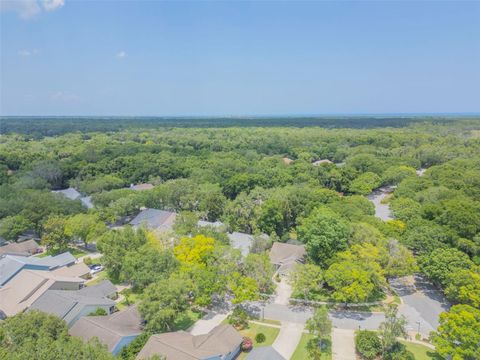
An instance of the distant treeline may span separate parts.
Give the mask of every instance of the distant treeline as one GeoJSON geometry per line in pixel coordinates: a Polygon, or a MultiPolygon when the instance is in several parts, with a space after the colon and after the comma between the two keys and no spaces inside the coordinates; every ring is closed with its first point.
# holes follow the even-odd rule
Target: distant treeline
{"type": "MultiPolygon", "coordinates": [[[[354,128],[403,127],[415,123],[427,122],[431,124],[446,123],[454,121],[458,118],[446,116],[398,116],[380,117],[358,116],[344,117],[336,116],[328,117],[323,117],[0,117],[0,133],[5,134],[12,133],[27,134],[37,138],[58,135],[73,132],[93,132],[118,131],[130,128],[141,128],[184,127],[188,128],[201,127],[286,127],[306,127],[315,126],[327,128],[354,128]]],[[[465,117],[458,117],[464,119],[465,117]]]]}

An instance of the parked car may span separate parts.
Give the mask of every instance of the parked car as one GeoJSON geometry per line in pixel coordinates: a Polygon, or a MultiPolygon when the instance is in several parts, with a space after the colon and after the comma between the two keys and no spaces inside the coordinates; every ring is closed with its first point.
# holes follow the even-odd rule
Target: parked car
{"type": "Polygon", "coordinates": [[[98,264],[93,264],[89,266],[90,270],[90,274],[94,275],[95,274],[103,270],[105,268],[102,265],[98,264]]]}

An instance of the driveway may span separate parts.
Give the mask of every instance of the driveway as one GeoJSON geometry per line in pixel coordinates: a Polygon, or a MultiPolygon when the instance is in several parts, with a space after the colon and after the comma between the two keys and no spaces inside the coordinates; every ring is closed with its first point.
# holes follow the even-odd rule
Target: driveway
{"type": "Polygon", "coordinates": [[[275,304],[288,305],[292,292],[292,288],[287,279],[285,276],[281,276],[281,280],[277,285],[276,291],[276,295],[274,301],[275,304]]]}
{"type": "Polygon", "coordinates": [[[212,329],[221,324],[224,319],[228,316],[228,312],[224,311],[209,311],[204,317],[196,322],[188,331],[193,335],[199,335],[209,333],[212,329]]]}
{"type": "Polygon", "coordinates": [[[332,335],[332,356],[333,360],[356,360],[356,355],[354,339],[354,330],[346,329],[340,329],[334,328],[332,335]]]}
{"type": "Polygon", "coordinates": [[[303,324],[287,322],[282,322],[279,334],[272,345],[272,347],[286,359],[290,359],[294,352],[298,344],[303,333],[304,326],[303,324]]]}
{"type": "Polygon", "coordinates": [[[420,333],[427,336],[432,331],[436,330],[439,324],[438,320],[441,313],[448,310],[450,306],[444,297],[441,291],[436,288],[421,276],[397,278],[389,280],[391,288],[401,297],[403,303],[399,308],[399,314],[404,315],[408,322],[407,329],[411,331],[417,331],[420,325],[420,333]]]}

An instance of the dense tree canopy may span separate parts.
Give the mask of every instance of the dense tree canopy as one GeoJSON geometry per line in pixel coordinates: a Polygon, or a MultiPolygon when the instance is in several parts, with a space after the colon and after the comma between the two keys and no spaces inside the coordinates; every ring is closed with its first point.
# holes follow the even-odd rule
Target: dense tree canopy
{"type": "Polygon", "coordinates": [[[92,359],[107,360],[113,360],[114,358],[106,348],[95,340],[85,343],[80,339],[69,336],[66,324],[56,316],[47,314],[37,311],[30,311],[26,313],[20,313],[17,315],[0,322],[0,358],[7,360],[46,360],[51,359],[66,360],[73,359],[88,360],[92,359]]]}

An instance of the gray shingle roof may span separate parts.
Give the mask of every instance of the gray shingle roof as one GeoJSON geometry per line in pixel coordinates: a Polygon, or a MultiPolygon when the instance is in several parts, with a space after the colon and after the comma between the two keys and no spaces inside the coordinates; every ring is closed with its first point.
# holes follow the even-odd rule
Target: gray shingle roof
{"type": "Polygon", "coordinates": [[[253,236],[245,233],[235,232],[226,234],[229,236],[230,244],[233,248],[238,249],[240,250],[243,256],[247,256],[249,253],[254,239],[253,236]]]}
{"type": "Polygon", "coordinates": [[[252,349],[246,358],[246,360],[285,360],[285,358],[281,355],[271,346],[264,346],[262,347],[256,347],[252,349]]]}
{"type": "Polygon", "coordinates": [[[24,268],[28,268],[38,270],[51,270],[58,267],[69,265],[75,262],[75,258],[68,252],[54,256],[49,256],[41,258],[35,257],[29,257],[10,255],[2,255],[0,258],[0,285],[1,287],[20,271],[24,268]]]}
{"type": "Polygon", "coordinates": [[[68,198],[72,200],[75,200],[81,197],[81,194],[75,189],[70,187],[70,188],[54,191],[51,192],[61,194],[68,198]]]}
{"type": "Polygon", "coordinates": [[[165,230],[169,230],[171,229],[176,217],[176,213],[171,212],[162,210],[154,209],[145,209],[140,212],[130,223],[132,226],[136,227],[140,226],[144,224],[148,229],[155,230],[160,229],[165,230]]]}
{"type": "Polygon", "coordinates": [[[79,293],[85,296],[92,297],[114,297],[117,292],[117,290],[115,286],[108,280],[103,280],[103,281],[93,286],[86,286],[79,290],[79,293]]]}
{"type": "Polygon", "coordinates": [[[80,318],[69,330],[70,335],[79,337],[85,341],[92,339],[93,337],[97,337],[102,344],[106,345],[109,351],[112,351],[119,342],[124,336],[132,336],[139,335],[142,331],[142,319],[136,307],[134,306],[127,309],[105,316],[88,316],[80,318]]]}
{"type": "Polygon", "coordinates": [[[31,310],[35,309],[55,315],[64,320],[68,323],[80,314],[85,306],[106,306],[111,307],[115,305],[114,301],[105,297],[99,297],[89,296],[90,294],[86,294],[80,290],[48,290],[33,303],[30,307],[31,310]]]}
{"type": "Polygon", "coordinates": [[[204,227],[208,226],[216,228],[220,228],[221,227],[225,225],[221,222],[220,221],[210,222],[202,220],[199,220],[197,224],[200,227],[204,227]]]}
{"type": "Polygon", "coordinates": [[[89,209],[93,208],[94,206],[91,200],[91,196],[86,196],[88,197],[84,197],[80,198],[81,201],[84,206],[89,209]]]}

